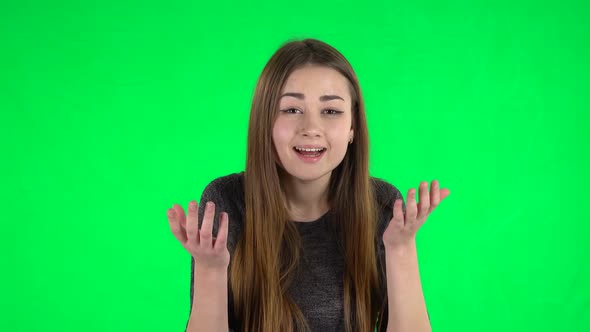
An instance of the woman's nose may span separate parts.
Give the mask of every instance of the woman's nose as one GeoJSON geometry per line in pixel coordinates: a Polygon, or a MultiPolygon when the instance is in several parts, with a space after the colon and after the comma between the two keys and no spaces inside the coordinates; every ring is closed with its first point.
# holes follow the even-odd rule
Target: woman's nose
{"type": "Polygon", "coordinates": [[[317,135],[321,133],[321,124],[319,120],[319,116],[313,115],[314,114],[309,114],[310,112],[306,113],[308,114],[304,114],[300,130],[303,134],[313,135],[317,135]]]}

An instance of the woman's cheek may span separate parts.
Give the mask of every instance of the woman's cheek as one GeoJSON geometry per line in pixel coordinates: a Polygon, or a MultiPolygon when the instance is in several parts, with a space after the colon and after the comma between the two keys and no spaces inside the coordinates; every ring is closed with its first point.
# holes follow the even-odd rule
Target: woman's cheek
{"type": "Polygon", "coordinates": [[[285,129],[281,122],[277,121],[273,129],[273,138],[275,142],[276,145],[282,145],[285,140],[285,129]]]}

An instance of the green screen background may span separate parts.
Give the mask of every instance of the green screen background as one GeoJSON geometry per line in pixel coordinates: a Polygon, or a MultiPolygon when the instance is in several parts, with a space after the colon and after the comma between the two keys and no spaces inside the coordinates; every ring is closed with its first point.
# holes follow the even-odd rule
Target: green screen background
{"type": "Polygon", "coordinates": [[[187,207],[213,178],[244,170],[250,100],[259,74],[274,51],[287,39],[311,37],[329,42],[347,57],[358,74],[365,99],[370,133],[372,175],[388,180],[405,194],[421,182],[437,179],[452,192],[421,228],[417,237],[422,285],[434,331],[590,331],[588,185],[588,86],[590,51],[589,6],[582,1],[406,1],[326,2],[305,0],[292,3],[261,1],[251,3],[180,1],[66,2],[21,1],[0,6],[0,112],[2,230],[0,234],[2,269],[0,276],[0,331],[183,331],[189,314],[190,257],[171,234],[165,212],[174,202],[187,207]]]}

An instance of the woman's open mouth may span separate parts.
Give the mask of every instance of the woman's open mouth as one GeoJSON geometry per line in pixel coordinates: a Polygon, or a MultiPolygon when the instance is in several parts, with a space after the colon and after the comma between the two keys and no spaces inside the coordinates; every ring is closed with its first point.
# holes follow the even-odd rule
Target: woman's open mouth
{"type": "Polygon", "coordinates": [[[324,153],[327,149],[325,148],[302,148],[294,147],[293,149],[295,152],[299,157],[301,159],[305,162],[308,162],[313,163],[318,161],[322,157],[324,153]]]}

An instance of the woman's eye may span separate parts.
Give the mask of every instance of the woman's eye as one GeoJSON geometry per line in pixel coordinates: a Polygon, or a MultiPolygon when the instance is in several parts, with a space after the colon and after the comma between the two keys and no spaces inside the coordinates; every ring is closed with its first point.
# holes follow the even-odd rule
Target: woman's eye
{"type": "MultiPolygon", "coordinates": [[[[344,112],[333,109],[326,109],[324,112],[329,115],[336,115],[344,112]]],[[[294,108],[287,108],[289,109],[285,109],[281,111],[288,114],[294,114],[298,112],[302,112],[298,109],[294,108]]]]}
{"type": "Polygon", "coordinates": [[[295,113],[291,111],[294,111],[296,112],[300,110],[293,108],[289,108],[282,111],[289,114],[293,114],[295,113]]]}
{"type": "Polygon", "coordinates": [[[330,115],[336,115],[342,113],[342,112],[337,110],[331,109],[327,109],[326,112],[330,115]]]}

